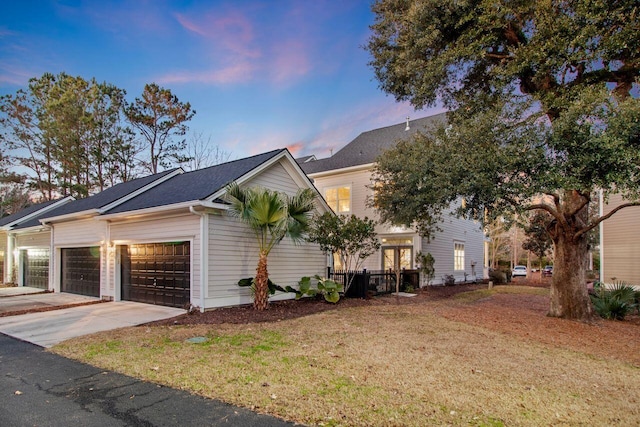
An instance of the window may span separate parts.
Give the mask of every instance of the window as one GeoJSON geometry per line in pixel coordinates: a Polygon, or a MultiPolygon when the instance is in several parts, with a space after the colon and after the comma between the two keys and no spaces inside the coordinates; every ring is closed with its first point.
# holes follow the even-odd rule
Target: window
{"type": "Polygon", "coordinates": [[[465,269],[465,249],[463,243],[454,243],[454,270],[460,271],[465,269]]]}
{"type": "Polygon", "coordinates": [[[329,188],[325,190],[325,198],[329,206],[337,213],[349,213],[351,210],[351,186],[344,186],[340,187],[329,188]]]}

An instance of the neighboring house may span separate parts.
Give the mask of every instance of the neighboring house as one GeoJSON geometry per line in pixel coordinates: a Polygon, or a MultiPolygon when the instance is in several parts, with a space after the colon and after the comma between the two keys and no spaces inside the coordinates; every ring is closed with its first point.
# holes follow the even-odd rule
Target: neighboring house
{"type": "MultiPolygon", "coordinates": [[[[49,288],[58,291],[97,296],[112,300],[127,300],[179,307],[191,305],[204,309],[252,302],[249,289],[236,286],[239,279],[253,276],[257,265],[258,251],[254,233],[244,224],[227,214],[228,204],[223,201],[225,186],[235,180],[242,186],[260,186],[294,195],[299,188],[315,188],[286,149],[270,152],[187,173],[178,169],[117,185],[89,198],[76,201],[39,217],[36,221],[50,229],[50,271],[49,288]]],[[[302,276],[321,274],[326,270],[326,259],[316,245],[306,244],[296,246],[287,238],[271,252],[269,259],[270,278],[280,285],[295,285],[302,276]]],[[[317,208],[321,213],[330,210],[323,200],[318,197],[317,208]]],[[[288,293],[275,298],[291,298],[288,293]]]]}
{"type": "MultiPolygon", "coordinates": [[[[376,158],[385,151],[393,147],[400,140],[409,138],[419,131],[426,132],[437,122],[446,120],[445,113],[433,116],[419,119],[362,133],[339,151],[329,158],[315,160],[306,158],[300,165],[314,183],[336,214],[353,214],[357,216],[377,219],[377,213],[371,208],[367,207],[367,201],[373,194],[371,187],[372,169],[376,158]]],[[[435,260],[435,275],[434,284],[442,283],[444,275],[454,275],[457,282],[471,277],[481,279],[483,275],[485,238],[479,223],[447,215],[439,226],[444,231],[436,233],[429,243],[412,229],[382,225],[377,225],[377,231],[382,247],[380,251],[365,260],[363,267],[369,270],[394,269],[398,266],[409,269],[415,268],[415,256],[418,251],[431,253],[435,260]]],[[[334,266],[339,269],[338,260],[334,258],[334,266]]]]}
{"type": "MultiPolygon", "coordinates": [[[[610,284],[616,281],[621,281],[640,287],[640,207],[627,207],[617,212],[608,219],[600,223],[600,281],[610,284]]],[[[613,194],[605,205],[601,199],[601,215],[606,215],[625,201],[620,195],[613,194]]]]}
{"type": "Polygon", "coordinates": [[[12,283],[23,280],[25,276],[29,278],[30,285],[44,289],[48,288],[48,274],[50,239],[50,232],[37,221],[33,227],[24,227],[24,224],[28,224],[36,218],[60,207],[74,200],[71,196],[65,198],[32,205],[16,213],[0,219],[0,283],[12,283]]]}

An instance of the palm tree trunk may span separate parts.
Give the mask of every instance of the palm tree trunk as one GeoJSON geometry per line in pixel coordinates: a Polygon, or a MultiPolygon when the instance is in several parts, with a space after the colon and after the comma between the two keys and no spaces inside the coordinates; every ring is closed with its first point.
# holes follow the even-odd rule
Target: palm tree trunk
{"type": "Polygon", "coordinates": [[[254,309],[259,310],[267,310],[269,301],[268,298],[268,279],[267,260],[267,256],[264,252],[260,252],[258,264],[256,271],[255,284],[254,305],[254,309]]]}

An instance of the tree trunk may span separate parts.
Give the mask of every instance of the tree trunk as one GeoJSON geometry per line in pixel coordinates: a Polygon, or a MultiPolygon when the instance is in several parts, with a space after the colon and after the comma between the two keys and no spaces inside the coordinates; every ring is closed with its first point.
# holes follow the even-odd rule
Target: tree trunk
{"type": "MultiPolygon", "coordinates": [[[[577,213],[571,216],[565,216],[567,223],[564,228],[559,225],[551,234],[555,251],[553,275],[551,287],[549,316],[564,318],[588,322],[593,320],[593,310],[586,286],[586,267],[588,252],[588,243],[585,233],[578,237],[574,237],[586,222],[588,215],[586,206],[577,213]]],[[[571,212],[580,201],[576,192],[567,192],[563,207],[566,212],[571,212]]]]}
{"type": "Polygon", "coordinates": [[[267,255],[260,251],[258,265],[256,271],[254,301],[254,309],[259,310],[267,310],[269,301],[268,298],[268,280],[267,259],[267,255]]]}

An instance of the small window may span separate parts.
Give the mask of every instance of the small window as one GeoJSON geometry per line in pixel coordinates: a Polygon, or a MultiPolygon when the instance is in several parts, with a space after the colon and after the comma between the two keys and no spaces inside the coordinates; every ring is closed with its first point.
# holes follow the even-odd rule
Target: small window
{"type": "Polygon", "coordinates": [[[455,242],[454,245],[454,270],[461,271],[465,269],[465,251],[464,244],[455,242]]]}
{"type": "Polygon", "coordinates": [[[340,187],[329,188],[325,190],[325,198],[329,206],[337,213],[347,213],[351,212],[351,186],[344,186],[340,187]]]}
{"type": "Polygon", "coordinates": [[[338,253],[333,253],[333,269],[336,270],[343,270],[346,268],[345,267],[342,262],[342,258],[340,257],[338,253]]]}

